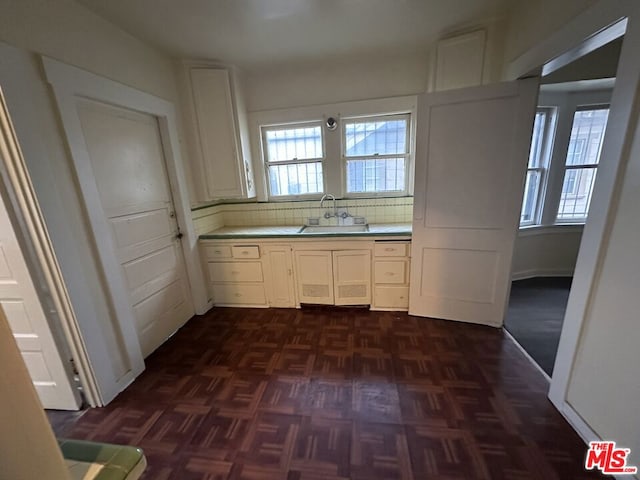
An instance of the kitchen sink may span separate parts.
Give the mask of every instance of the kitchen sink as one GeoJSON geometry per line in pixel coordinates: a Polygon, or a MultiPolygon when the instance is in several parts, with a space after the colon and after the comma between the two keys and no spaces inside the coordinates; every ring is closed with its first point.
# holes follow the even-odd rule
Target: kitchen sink
{"type": "Polygon", "coordinates": [[[302,227],[299,233],[308,234],[315,234],[326,233],[330,234],[335,233],[363,233],[369,231],[368,225],[336,225],[332,226],[308,226],[302,227]]]}

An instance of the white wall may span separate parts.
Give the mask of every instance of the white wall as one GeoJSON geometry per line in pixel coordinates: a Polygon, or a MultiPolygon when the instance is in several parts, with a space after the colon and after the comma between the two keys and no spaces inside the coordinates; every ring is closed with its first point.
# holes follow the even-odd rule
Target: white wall
{"type": "Polygon", "coordinates": [[[106,295],[102,271],[97,262],[94,243],[86,221],[83,203],[77,188],[75,176],[56,108],[37,53],[42,53],[170,100],[177,96],[172,62],[124,32],[96,16],[75,2],[66,0],[32,0],[17,2],[3,0],[0,4],[0,38],[15,47],[0,43],[0,80],[25,158],[75,312],[81,326],[99,325],[99,329],[89,332],[93,338],[100,338],[111,352],[111,365],[94,365],[119,378],[129,368],[118,329],[114,327],[112,306],[106,295]]]}
{"type": "Polygon", "coordinates": [[[26,50],[40,53],[151,93],[172,101],[176,95],[174,74],[169,59],[85,8],[73,0],[0,0],[0,40],[26,50]]]}
{"type": "Polygon", "coordinates": [[[599,0],[532,0],[517,3],[509,19],[504,53],[505,65],[507,64],[563,27],[573,18],[599,0]]]}
{"type": "MultiPolygon", "coordinates": [[[[294,61],[244,72],[247,108],[250,112],[277,109],[419,94],[432,89],[435,43],[419,51],[408,51],[402,54],[381,52],[375,55],[363,55],[329,58],[312,62],[294,61]]],[[[502,72],[504,51],[504,38],[506,31],[506,22],[499,18],[442,32],[443,37],[453,36],[480,28],[486,29],[487,35],[483,79],[484,84],[499,81],[502,72]]]]}
{"type": "Polygon", "coordinates": [[[537,227],[521,229],[515,243],[512,271],[512,280],[518,280],[541,276],[572,276],[575,269],[582,233],[582,225],[570,226],[537,227]]]}
{"type": "Polygon", "coordinates": [[[429,57],[424,51],[402,55],[355,57],[329,59],[319,62],[295,62],[245,73],[244,81],[247,107],[249,111],[256,111],[324,104],[415,94],[425,91],[428,83],[429,57]]]}

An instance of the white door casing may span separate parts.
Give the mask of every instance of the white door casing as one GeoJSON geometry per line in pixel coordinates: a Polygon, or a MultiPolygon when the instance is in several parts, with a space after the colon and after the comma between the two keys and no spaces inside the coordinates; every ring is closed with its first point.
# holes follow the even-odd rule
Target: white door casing
{"type": "Polygon", "coordinates": [[[177,237],[179,231],[167,176],[162,143],[157,121],[153,116],[89,101],[78,101],[78,112],[103,210],[111,229],[118,259],[128,292],[143,356],[147,357],[194,314],[180,243],[177,237]]]}
{"type": "Polygon", "coordinates": [[[139,90],[43,56],[46,77],[53,89],[78,182],[79,192],[87,212],[88,225],[96,247],[96,258],[104,274],[105,298],[113,310],[109,325],[102,319],[92,316],[87,304],[80,306],[78,326],[87,349],[87,365],[95,379],[99,394],[99,401],[92,402],[93,407],[107,404],[145,369],[128,294],[117,257],[111,227],[103,213],[100,198],[80,122],[77,104],[81,99],[88,99],[149,114],[157,118],[160,127],[177,220],[184,235],[181,243],[194,302],[198,314],[204,314],[211,306],[198,250],[198,237],[191,219],[190,204],[185,171],[182,163],[175,107],[171,102],[139,90]]]}
{"type": "Polygon", "coordinates": [[[497,326],[502,326],[510,285],[512,253],[517,230],[538,88],[537,78],[507,83],[420,95],[418,106],[415,185],[410,293],[410,314],[497,326]]]}
{"type": "Polygon", "coordinates": [[[73,379],[73,373],[69,358],[64,358],[54,339],[33,283],[26,263],[3,202],[0,197],[0,304],[6,316],[42,404],[45,409],[78,410],[81,404],[80,395],[73,379]]]}

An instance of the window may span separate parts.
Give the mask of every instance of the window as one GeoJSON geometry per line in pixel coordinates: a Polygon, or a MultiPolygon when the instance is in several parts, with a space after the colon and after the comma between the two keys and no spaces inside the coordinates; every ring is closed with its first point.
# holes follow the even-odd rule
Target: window
{"type": "Polygon", "coordinates": [[[279,197],[320,194],[324,191],[323,178],[323,169],[324,151],[322,126],[320,122],[301,124],[263,127],[262,131],[269,192],[270,197],[279,197]]]}
{"type": "Polygon", "coordinates": [[[410,114],[395,115],[348,119],[343,120],[343,155],[346,172],[346,194],[405,194],[407,190],[409,153],[409,146],[410,114]]]}
{"type": "Polygon", "coordinates": [[[550,142],[555,113],[553,108],[538,108],[535,116],[531,146],[529,156],[520,221],[521,227],[538,223],[543,197],[542,192],[548,168],[549,158],[549,150],[548,145],[550,142]]]}
{"type": "Polygon", "coordinates": [[[593,191],[609,111],[608,106],[579,108],[574,115],[572,129],[564,167],[565,171],[561,196],[557,216],[557,222],[578,222],[586,220],[593,191]]]}

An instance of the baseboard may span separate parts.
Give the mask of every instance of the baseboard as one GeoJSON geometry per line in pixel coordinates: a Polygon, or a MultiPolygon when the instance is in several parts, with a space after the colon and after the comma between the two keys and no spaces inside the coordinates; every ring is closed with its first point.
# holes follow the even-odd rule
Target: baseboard
{"type": "MultiPolygon", "coordinates": [[[[586,422],[567,401],[564,401],[560,409],[554,402],[554,404],[561,414],[581,438],[585,444],[585,458],[589,442],[603,440],[586,422]]],[[[612,475],[617,480],[628,480],[631,478],[638,478],[638,476],[620,475],[612,475]]]]}
{"type": "Polygon", "coordinates": [[[512,273],[512,281],[522,280],[531,278],[540,277],[572,277],[574,273],[574,270],[542,269],[532,269],[519,272],[512,273]]]}
{"type": "Polygon", "coordinates": [[[587,444],[592,441],[599,441],[601,439],[584,420],[573,408],[569,403],[565,401],[560,410],[560,412],[582,439],[587,444]]]}

